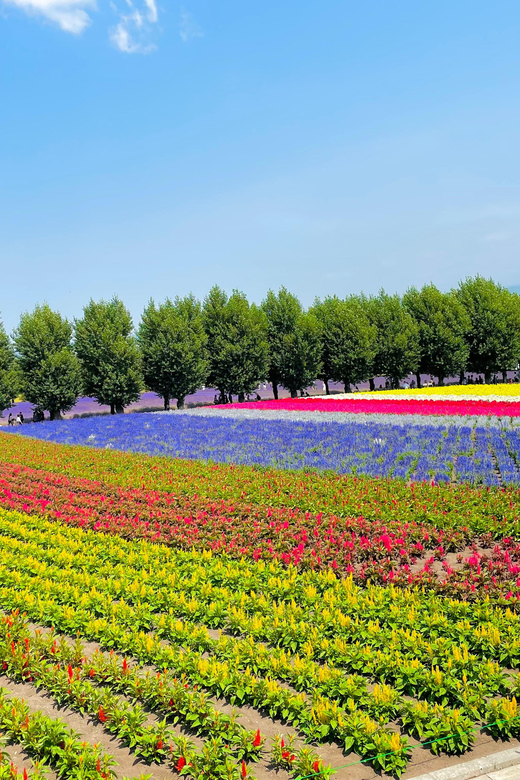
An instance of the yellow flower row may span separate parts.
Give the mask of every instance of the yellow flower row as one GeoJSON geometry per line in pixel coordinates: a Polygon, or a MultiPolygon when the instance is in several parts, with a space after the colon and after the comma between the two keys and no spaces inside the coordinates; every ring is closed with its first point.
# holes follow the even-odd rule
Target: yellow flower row
{"type": "Polygon", "coordinates": [[[427,387],[423,387],[419,389],[407,389],[383,391],[379,391],[373,395],[379,396],[407,394],[407,396],[438,395],[456,396],[460,395],[483,396],[520,397],[520,383],[514,383],[512,384],[492,384],[488,385],[472,384],[463,385],[457,384],[443,386],[427,387]]]}

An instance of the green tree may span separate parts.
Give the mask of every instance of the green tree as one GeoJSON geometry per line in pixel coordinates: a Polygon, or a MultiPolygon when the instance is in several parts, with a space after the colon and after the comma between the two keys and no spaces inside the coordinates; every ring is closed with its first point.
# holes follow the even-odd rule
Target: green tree
{"type": "Polygon", "coordinates": [[[372,374],[372,364],[374,359],[377,333],[376,328],[372,325],[360,300],[354,295],[343,300],[333,296],[315,302],[313,309],[320,325],[321,337],[321,372],[319,376],[324,382],[327,394],[329,393],[329,380],[345,383],[345,392],[351,392],[351,385],[368,379],[372,374]]]}
{"type": "MultiPolygon", "coordinates": [[[[420,356],[419,345],[419,329],[398,295],[389,295],[382,290],[378,296],[367,299],[362,299],[362,303],[372,323],[377,331],[375,356],[373,364],[374,376],[385,376],[390,382],[392,388],[398,388],[401,378],[417,371],[420,356]]],[[[374,382],[373,377],[369,383],[374,390],[374,382]]]]}
{"type": "Polygon", "coordinates": [[[177,297],[173,303],[169,298],[157,307],[152,299],[144,311],[138,331],[138,342],[141,352],[144,379],[147,387],[164,399],[164,408],[169,410],[171,398],[177,398],[177,408],[183,408],[185,396],[194,393],[205,381],[208,369],[208,362],[206,349],[207,339],[203,326],[200,304],[192,295],[181,299],[177,297]]]}
{"type": "Polygon", "coordinates": [[[0,319],[0,415],[6,409],[10,408],[13,404],[20,386],[20,377],[18,371],[13,347],[7,335],[3,324],[0,319]]]}
{"type": "Polygon", "coordinates": [[[203,304],[203,323],[208,340],[209,370],[207,380],[208,384],[219,389],[221,395],[237,394],[242,401],[245,394],[253,391],[267,377],[268,359],[267,326],[265,316],[261,309],[253,304],[249,304],[245,295],[235,289],[230,297],[216,285],[210,291],[203,304]]]}
{"type": "Polygon", "coordinates": [[[507,382],[507,370],[516,370],[520,359],[520,295],[503,288],[501,298],[504,314],[504,318],[507,324],[506,332],[508,336],[502,342],[498,355],[498,361],[502,375],[503,382],[507,382]]]}
{"type": "Polygon", "coordinates": [[[139,398],[143,384],[138,346],[132,334],[133,325],[130,313],[119,298],[115,297],[111,300],[95,302],[91,300],[84,310],[82,319],[75,321],[75,349],[82,368],[83,384],[85,394],[96,399],[99,404],[110,406],[111,414],[123,412],[126,406],[139,398]]]}
{"type": "Polygon", "coordinates": [[[278,399],[278,384],[291,392],[291,397],[296,397],[298,391],[314,383],[320,371],[321,351],[319,323],[314,312],[304,312],[299,300],[283,286],[276,295],[271,289],[262,304],[262,308],[266,315],[268,324],[269,362],[269,379],[273,387],[274,397],[278,399]]]}
{"type": "Polygon", "coordinates": [[[60,418],[61,414],[74,406],[81,391],[81,375],[79,363],[71,348],[72,325],[57,312],[52,311],[48,305],[37,306],[33,312],[23,314],[14,335],[14,339],[21,379],[21,389],[25,399],[42,411],[47,410],[51,420],[60,418]]]}
{"type": "Polygon", "coordinates": [[[469,352],[466,337],[470,327],[470,322],[467,312],[457,296],[452,293],[442,293],[432,283],[419,290],[413,287],[406,292],[403,298],[404,305],[415,321],[419,330],[420,361],[417,370],[417,386],[421,386],[420,373],[436,376],[440,385],[444,385],[444,379],[459,373],[466,366],[469,352]]]}
{"type": "MultiPolygon", "coordinates": [[[[486,382],[490,383],[493,373],[502,371],[505,380],[507,370],[516,367],[520,357],[520,310],[518,297],[493,281],[480,276],[468,278],[460,284],[456,292],[458,298],[465,308],[470,320],[470,327],[467,334],[467,340],[469,351],[467,369],[472,372],[484,374],[486,382]]],[[[464,375],[461,371],[461,382],[464,375]]]]}

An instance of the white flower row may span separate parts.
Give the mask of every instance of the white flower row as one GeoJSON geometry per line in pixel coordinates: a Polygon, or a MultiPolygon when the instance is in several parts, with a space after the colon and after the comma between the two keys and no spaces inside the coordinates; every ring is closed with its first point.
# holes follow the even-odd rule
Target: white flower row
{"type": "Polygon", "coordinates": [[[293,411],[279,409],[217,408],[209,405],[204,407],[166,412],[160,412],[156,414],[183,414],[193,416],[207,416],[231,419],[247,419],[260,421],[271,420],[285,420],[293,423],[304,422],[339,424],[355,423],[360,425],[371,423],[390,425],[418,426],[493,427],[512,429],[520,426],[520,418],[514,418],[512,424],[510,418],[504,419],[497,417],[450,415],[416,415],[410,414],[362,413],[308,411],[303,410],[293,411]]]}

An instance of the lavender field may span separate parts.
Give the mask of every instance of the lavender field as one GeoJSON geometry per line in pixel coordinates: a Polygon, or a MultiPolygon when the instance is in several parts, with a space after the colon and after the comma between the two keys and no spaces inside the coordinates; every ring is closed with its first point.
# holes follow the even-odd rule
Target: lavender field
{"type": "Polygon", "coordinates": [[[15,435],[31,436],[59,443],[74,444],[182,458],[290,469],[325,470],[378,477],[390,477],[405,480],[447,482],[452,481],[483,485],[520,484],[520,475],[517,465],[520,461],[520,437],[517,429],[510,426],[477,424],[465,417],[461,422],[439,419],[435,424],[414,419],[388,421],[384,416],[352,419],[343,414],[341,421],[303,418],[261,417],[217,413],[217,409],[184,412],[146,413],[50,422],[7,429],[15,435]]]}

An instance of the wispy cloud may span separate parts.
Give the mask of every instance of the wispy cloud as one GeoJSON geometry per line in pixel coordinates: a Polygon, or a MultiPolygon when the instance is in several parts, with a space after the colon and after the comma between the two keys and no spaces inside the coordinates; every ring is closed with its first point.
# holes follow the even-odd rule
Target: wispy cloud
{"type": "MultiPolygon", "coordinates": [[[[126,53],[147,53],[153,51],[156,47],[152,40],[152,32],[158,21],[158,12],[156,0],[120,0],[126,4],[121,11],[111,0],[110,4],[118,18],[117,22],[109,31],[109,39],[119,51],[126,53]]],[[[90,11],[98,10],[96,0],[3,0],[4,4],[17,7],[29,15],[38,16],[58,25],[63,31],[76,35],[82,34],[92,21],[90,11]]]]}
{"type": "Polygon", "coordinates": [[[91,18],[85,9],[96,10],[96,0],[3,0],[8,4],[19,8],[29,15],[40,16],[56,24],[65,32],[77,35],[81,34],[91,22],[91,18]]]}
{"type": "Polygon", "coordinates": [[[203,37],[204,33],[193,17],[185,8],[181,8],[181,12],[179,26],[179,33],[181,38],[185,43],[194,38],[203,37]]]}
{"type": "Polygon", "coordinates": [[[155,43],[151,42],[152,28],[158,21],[158,14],[155,0],[145,0],[139,8],[132,0],[126,0],[127,8],[124,12],[120,12],[116,6],[112,5],[119,17],[119,21],[110,31],[110,40],[119,51],[130,54],[137,53],[146,54],[156,49],[155,43]]]}

